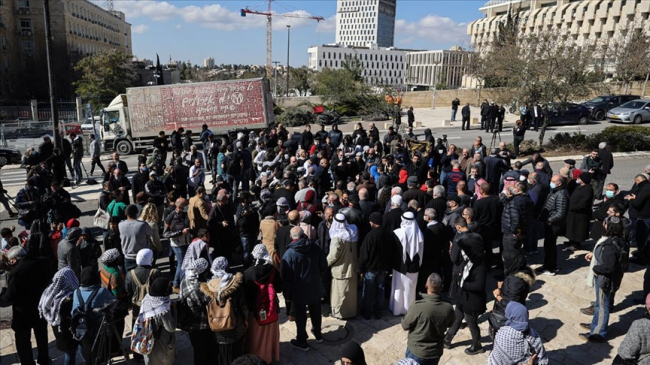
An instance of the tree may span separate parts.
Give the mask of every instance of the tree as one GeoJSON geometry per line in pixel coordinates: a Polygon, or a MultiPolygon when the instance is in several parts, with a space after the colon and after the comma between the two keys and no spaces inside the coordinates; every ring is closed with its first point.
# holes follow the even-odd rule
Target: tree
{"type": "Polygon", "coordinates": [[[118,95],[126,92],[126,88],[131,86],[135,78],[135,74],[130,60],[130,56],[115,50],[109,50],[104,52],[95,54],[84,58],[76,64],[75,69],[81,73],[80,79],[73,83],[78,94],[90,103],[93,111],[98,110],[107,105],[118,95]]]}
{"type": "Polygon", "coordinates": [[[313,72],[307,66],[303,66],[299,68],[289,68],[290,81],[290,89],[297,91],[299,96],[307,96],[310,91],[312,87],[313,77],[313,72]]]}
{"type": "Polygon", "coordinates": [[[618,36],[612,42],[611,51],[608,53],[615,56],[614,66],[616,77],[624,83],[625,94],[627,94],[630,83],[638,78],[642,78],[650,72],[650,36],[643,26],[639,26],[635,23],[628,23],[628,27],[619,31],[618,36]]]}
{"type": "Polygon", "coordinates": [[[370,88],[363,81],[359,81],[360,75],[353,69],[344,67],[340,69],[324,68],[321,72],[316,75],[314,85],[312,88],[314,94],[322,96],[326,102],[334,103],[338,103],[351,100],[369,94],[370,88]]]}
{"type": "MultiPolygon", "coordinates": [[[[587,97],[596,86],[590,83],[589,75],[595,49],[593,44],[576,45],[566,31],[547,29],[539,29],[531,33],[524,33],[524,31],[512,31],[509,27],[499,28],[504,32],[498,34],[497,39],[484,57],[485,62],[486,78],[499,82],[520,105],[535,105],[539,103],[550,109],[559,110],[566,108],[568,101],[587,97]]],[[[545,132],[549,122],[548,113],[545,113],[545,119],[540,132],[539,147],[543,143],[545,132]]]]}

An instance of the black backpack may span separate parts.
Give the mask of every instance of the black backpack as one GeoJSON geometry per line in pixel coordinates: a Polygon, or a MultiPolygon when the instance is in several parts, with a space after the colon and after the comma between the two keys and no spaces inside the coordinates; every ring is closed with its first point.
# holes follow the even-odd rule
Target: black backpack
{"type": "Polygon", "coordinates": [[[79,304],[73,311],[71,318],[71,325],[70,330],[74,339],[80,342],[88,332],[92,333],[95,327],[97,319],[92,310],[92,303],[100,288],[96,288],[90,295],[86,303],[83,300],[80,289],[75,290],[79,304]]]}

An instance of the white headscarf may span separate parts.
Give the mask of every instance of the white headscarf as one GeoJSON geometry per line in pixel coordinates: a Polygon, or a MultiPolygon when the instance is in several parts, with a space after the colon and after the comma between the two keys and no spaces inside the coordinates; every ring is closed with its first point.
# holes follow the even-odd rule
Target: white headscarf
{"type": "Polygon", "coordinates": [[[346,218],[343,214],[339,213],[335,215],[335,216],[330,229],[329,230],[329,234],[331,239],[338,238],[344,241],[357,242],[358,238],[357,226],[348,224],[346,218]]]}
{"type": "Polygon", "coordinates": [[[139,266],[151,266],[153,261],[153,251],[150,249],[146,248],[138,251],[136,258],[136,264],[139,266]]]}
{"type": "Polygon", "coordinates": [[[412,261],[416,254],[419,254],[420,265],[422,264],[423,256],[423,235],[418,226],[413,213],[408,211],[403,214],[400,226],[401,228],[395,230],[394,232],[401,242],[403,250],[403,260],[405,260],[408,256],[412,261]]]}
{"type": "Polygon", "coordinates": [[[229,285],[233,277],[233,275],[225,271],[228,267],[228,260],[224,257],[221,256],[216,258],[213,262],[211,267],[211,271],[213,275],[213,279],[221,279],[220,284],[217,300],[218,299],[220,302],[222,290],[229,285]]]}

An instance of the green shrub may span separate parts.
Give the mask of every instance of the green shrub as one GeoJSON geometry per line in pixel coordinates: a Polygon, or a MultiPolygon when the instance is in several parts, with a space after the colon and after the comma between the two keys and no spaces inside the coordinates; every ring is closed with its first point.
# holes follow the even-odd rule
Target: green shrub
{"type": "Polygon", "coordinates": [[[289,107],[280,114],[275,117],[275,124],[282,123],[286,127],[293,127],[311,124],[315,123],[315,117],[312,111],[305,108],[299,107],[289,107]]]}
{"type": "Polygon", "coordinates": [[[598,144],[605,141],[612,152],[623,152],[646,151],[650,150],[650,128],[639,126],[611,126],[596,134],[587,135],[580,133],[559,133],[550,138],[545,146],[545,149],[559,152],[576,151],[587,152],[594,148],[598,148],[598,144]]]}

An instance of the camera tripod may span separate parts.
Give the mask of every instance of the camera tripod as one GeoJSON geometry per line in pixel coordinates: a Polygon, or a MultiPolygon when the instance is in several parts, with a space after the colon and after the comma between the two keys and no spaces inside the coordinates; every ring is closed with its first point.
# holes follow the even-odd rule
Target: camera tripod
{"type": "Polygon", "coordinates": [[[498,129],[494,129],[492,135],[492,137],[490,145],[490,151],[494,148],[498,147],[498,145],[496,145],[496,140],[498,135],[499,144],[502,141],[500,133],[498,129]]]}
{"type": "MultiPolygon", "coordinates": [[[[96,365],[103,364],[111,364],[113,363],[111,355],[113,350],[112,347],[114,340],[117,340],[119,344],[119,348],[124,359],[127,365],[130,365],[129,357],[123,345],[121,337],[117,330],[113,316],[109,309],[109,311],[99,312],[104,314],[101,324],[92,347],[92,353],[96,355],[95,362],[96,365]]],[[[94,312],[98,310],[95,308],[94,312]]]]}

